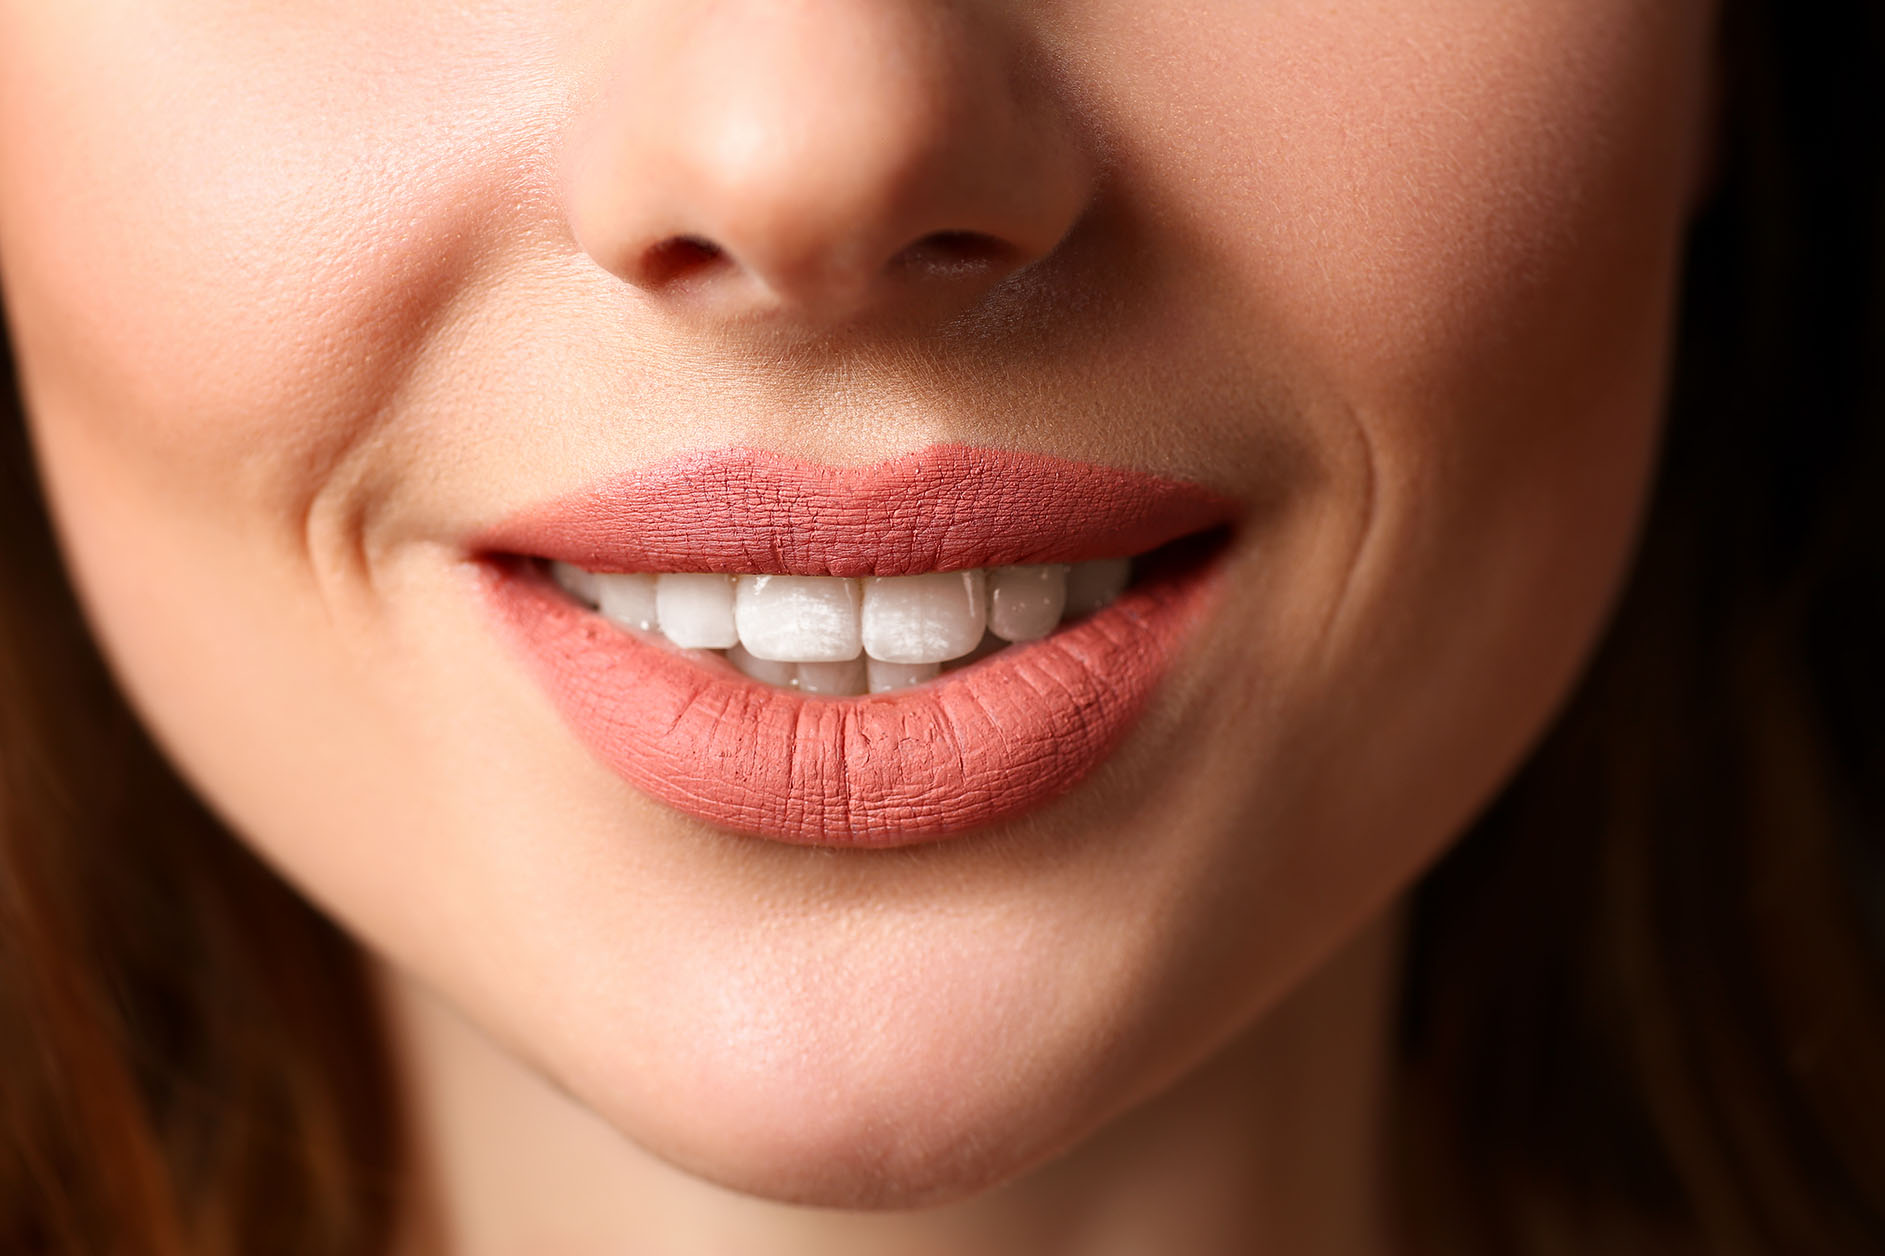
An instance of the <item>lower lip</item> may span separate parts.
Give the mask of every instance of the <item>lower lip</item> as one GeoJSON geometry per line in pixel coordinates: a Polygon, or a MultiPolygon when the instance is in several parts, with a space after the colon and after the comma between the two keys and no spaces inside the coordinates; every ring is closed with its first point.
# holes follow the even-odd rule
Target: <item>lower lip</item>
{"type": "Polygon", "coordinates": [[[1144,711],[1192,625],[1208,615],[1220,580],[1209,543],[1200,538],[1170,546],[1143,576],[1107,607],[1037,642],[1016,645],[911,689],[851,698],[810,696],[753,682],[712,652],[683,650],[617,628],[561,593],[534,564],[512,559],[483,563],[483,589],[497,620],[579,739],[629,784],[672,808],[723,829],[793,844],[848,848],[883,848],[932,841],[1018,815],[1070,790],[1114,752],[1144,711]]]}

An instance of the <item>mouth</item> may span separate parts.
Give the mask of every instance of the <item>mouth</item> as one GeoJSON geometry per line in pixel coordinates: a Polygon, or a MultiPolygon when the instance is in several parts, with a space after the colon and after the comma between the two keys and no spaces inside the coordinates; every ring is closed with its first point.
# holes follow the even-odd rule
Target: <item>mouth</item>
{"type": "Polygon", "coordinates": [[[1154,475],[1014,451],[940,445],[869,467],[839,469],[745,448],[683,456],[521,514],[481,538],[475,549],[487,608],[580,742],[631,785],[665,805],[725,830],[802,845],[866,849],[930,841],[1012,817],[1071,789],[1114,752],[1146,708],[1190,627],[1208,612],[1220,554],[1239,515],[1235,504],[1204,486],[1154,475]]]}

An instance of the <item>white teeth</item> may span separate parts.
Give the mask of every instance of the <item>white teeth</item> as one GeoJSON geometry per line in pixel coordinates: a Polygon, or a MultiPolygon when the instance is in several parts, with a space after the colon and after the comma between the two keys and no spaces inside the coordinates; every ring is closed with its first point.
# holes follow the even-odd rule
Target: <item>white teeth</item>
{"type": "Polygon", "coordinates": [[[568,563],[557,561],[550,564],[550,573],[555,583],[578,600],[593,608],[598,605],[597,583],[600,577],[596,574],[568,563]]]}
{"type": "Polygon", "coordinates": [[[1074,564],[1068,574],[1064,609],[1063,613],[1069,617],[1085,614],[1103,607],[1118,597],[1129,581],[1131,560],[1122,558],[1098,560],[1074,564]]]}
{"type": "Polygon", "coordinates": [[[739,641],[758,659],[810,662],[839,662],[856,658],[861,650],[859,581],[841,578],[782,575],[745,575],[737,577],[734,610],[739,641]]]}
{"type": "Polygon", "coordinates": [[[798,664],[794,663],[759,659],[755,657],[740,644],[727,649],[726,657],[731,664],[744,675],[767,684],[789,688],[796,684],[798,664]]]}
{"type": "Polygon", "coordinates": [[[861,624],[862,645],[867,654],[890,663],[939,663],[970,652],[981,638],[986,622],[985,576],[981,570],[864,579],[861,624]]]}
{"type": "Polygon", "coordinates": [[[1062,564],[998,567],[988,572],[988,629],[999,637],[1012,642],[1031,641],[1050,634],[1060,622],[1065,601],[1069,566],[1062,564]]]}
{"type": "Polygon", "coordinates": [[[768,574],[734,576],[714,573],[594,573],[559,560],[548,563],[549,576],[563,590],[617,625],[643,632],[658,631],[677,647],[723,650],[734,669],[760,683],[816,695],[843,696],[884,693],[923,683],[1017,642],[1034,641],[1052,634],[1062,621],[1095,611],[1115,599],[1130,581],[1131,559],[1106,559],[1073,564],[1040,564],[862,579],[768,574]]]}
{"type": "Polygon", "coordinates": [[[818,695],[837,696],[851,696],[863,694],[867,689],[867,671],[865,658],[859,657],[848,661],[830,662],[804,662],[797,665],[797,678],[802,692],[818,695]]]}
{"type": "Polygon", "coordinates": [[[642,631],[652,631],[657,624],[656,578],[650,575],[609,573],[591,577],[596,581],[598,608],[604,617],[622,626],[642,631]]]}
{"type": "Polygon", "coordinates": [[[685,648],[727,648],[739,643],[733,611],[733,579],[721,574],[663,573],[655,579],[659,629],[673,644],[685,648]]]}
{"type": "Polygon", "coordinates": [[[967,654],[950,661],[947,665],[947,670],[954,670],[967,665],[1007,647],[1009,643],[991,632],[985,632],[982,638],[975,648],[967,654]]]}
{"type": "Polygon", "coordinates": [[[933,678],[939,673],[940,664],[930,663],[906,664],[889,662],[866,656],[867,687],[870,693],[880,693],[918,684],[933,678]]]}

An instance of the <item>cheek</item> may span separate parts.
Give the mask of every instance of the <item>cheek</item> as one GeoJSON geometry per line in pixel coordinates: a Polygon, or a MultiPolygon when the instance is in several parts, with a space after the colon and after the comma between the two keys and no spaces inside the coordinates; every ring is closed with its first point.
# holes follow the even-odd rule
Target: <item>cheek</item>
{"type": "Polygon", "coordinates": [[[128,468],[142,461],[148,486],[177,508],[242,504],[252,523],[294,530],[314,493],[367,438],[481,264],[480,243],[501,211],[527,200],[529,120],[543,114],[528,42],[515,41],[508,60],[478,55],[499,37],[494,23],[448,31],[363,6],[305,29],[291,16],[261,22],[232,4],[46,5],[0,2],[0,242],[13,318],[43,411],[60,415],[59,442],[88,443],[128,468]]]}
{"type": "MultiPolygon", "coordinates": [[[[1311,427],[1356,427],[1366,443],[1377,530],[1397,528],[1410,551],[1472,550],[1488,519],[1510,519],[1526,537],[1591,521],[1610,531],[1630,524],[1656,427],[1678,248],[1705,154],[1710,4],[1630,0],[1444,1],[1418,5],[1307,4],[1215,5],[1211,51],[1201,58],[1196,22],[1136,6],[1097,6],[1091,38],[1129,67],[1105,102],[1127,172],[1143,172],[1150,208],[1195,284],[1244,318],[1253,373],[1278,377],[1311,427]]],[[[1358,498],[1360,475],[1337,487],[1358,498]]]]}
{"type": "MultiPolygon", "coordinates": [[[[1324,516],[1361,521],[1354,552],[1317,570],[1335,576],[1326,599],[1287,639],[1242,650],[1243,686],[1269,698],[1287,735],[1271,779],[1312,783],[1259,802],[1276,831],[1323,834],[1324,902],[1341,901],[1357,867],[1434,851],[1459,830],[1545,725],[1597,635],[1626,565],[1653,464],[1682,231],[1702,166],[1711,5],[1614,0],[1210,5],[1211,39],[1201,37],[1197,10],[1122,3],[1087,8],[1085,41],[1117,66],[1092,105],[1112,135],[1118,179],[1139,189],[1155,263],[1244,329],[1238,352],[1288,400],[1285,416],[1336,468],[1323,493],[1324,516]]],[[[1253,603],[1251,622],[1277,617],[1253,603]]],[[[1226,736],[1253,737],[1250,719],[1226,736]]]]}
{"type": "Polygon", "coordinates": [[[450,29],[426,30],[400,6],[308,4],[263,19],[232,0],[52,4],[0,0],[0,249],[8,311],[41,458],[69,561],[96,630],[130,695],[203,792],[244,832],[263,832],[334,885],[355,877],[358,904],[386,918],[406,909],[368,874],[413,853],[340,839],[359,825],[332,823],[337,795],[398,820],[399,791],[361,765],[412,757],[348,650],[364,638],[338,635],[334,588],[359,582],[360,514],[398,509],[376,484],[416,482],[428,470],[398,447],[397,415],[422,369],[453,356],[447,329],[477,290],[492,238],[525,236],[503,217],[536,212],[530,174],[547,106],[534,43],[487,14],[450,29]]]}
{"type": "MultiPolygon", "coordinates": [[[[1414,642],[1442,619],[1496,661],[1531,646],[1546,660],[1579,654],[1621,571],[1653,459],[1682,230],[1703,167],[1712,4],[1598,0],[1447,0],[1395,7],[1352,2],[1205,6],[1212,37],[1200,38],[1200,6],[1130,6],[1121,0],[1083,8],[1081,44],[1108,59],[1107,73],[1092,72],[1094,111],[1109,131],[1120,179],[1138,193],[1157,265],[1243,330],[1238,352],[1285,402],[1286,422],[1342,467],[1329,483],[1336,515],[1364,515],[1366,532],[1319,655],[1349,668],[1347,676],[1305,675],[1316,688],[1374,683],[1357,661],[1391,651],[1411,670],[1413,655],[1341,634],[1414,642]]],[[[1533,666],[1529,695],[1563,670],[1533,666]]]]}
{"type": "Polygon", "coordinates": [[[1125,170],[1145,181],[1145,213],[1198,289],[1245,314],[1258,368],[1290,375],[1300,396],[1340,391],[1344,404],[1367,413],[1433,409],[1441,397],[1455,410],[1492,396],[1532,400],[1586,387],[1591,367],[1639,345],[1665,272],[1671,230],[1699,169],[1708,5],[1630,0],[1447,0],[1423,5],[1211,5],[1212,41],[1201,50],[1195,11],[1096,5],[1088,40],[1120,64],[1100,97],[1125,170]]]}

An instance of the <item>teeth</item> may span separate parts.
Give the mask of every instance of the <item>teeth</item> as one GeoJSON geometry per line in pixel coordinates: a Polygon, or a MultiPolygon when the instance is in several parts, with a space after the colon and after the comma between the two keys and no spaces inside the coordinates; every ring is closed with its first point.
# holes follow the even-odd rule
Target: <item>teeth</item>
{"type": "Polygon", "coordinates": [[[856,658],[861,651],[859,582],[851,579],[781,575],[752,575],[737,577],[734,610],[739,641],[756,659],[811,662],[840,662],[856,658]]]}
{"type": "Polygon", "coordinates": [[[880,693],[918,684],[933,678],[939,673],[940,664],[930,663],[905,664],[889,662],[866,656],[867,689],[871,693],[880,693]]]}
{"type": "Polygon", "coordinates": [[[656,605],[660,630],[673,644],[685,648],[727,648],[739,643],[733,608],[733,581],[731,577],[717,574],[663,573],[656,578],[656,605]]]}
{"type": "Polygon", "coordinates": [[[1123,591],[1129,581],[1131,559],[1121,558],[1098,560],[1074,564],[1068,572],[1064,610],[1064,615],[1071,617],[1089,613],[1110,603],[1123,591]]]}
{"type": "Polygon", "coordinates": [[[988,629],[997,636],[1011,642],[1025,642],[1049,635],[1060,622],[1066,597],[1069,566],[1060,564],[996,567],[988,573],[988,629]]]}
{"type": "Polygon", "coordinates": [[[943,670],[954,670],[968,665],[980,659],[1007,647],[1009,643],[991,632],[985,632],[981,640],[973,650],[966,654],[950,661],[945,665],[943,670]]]}
{"type": "Polygon", "coordinates": [[[601,578],[596,574],[564,562],[552,562],[550,569],[553,580],[562,588],[584,604],[594,608],[598,605],[598,582],[601,578]]]}
{"type": "Polygon", "coordinates": [[[755,657],[740,644],[727,649],[726,657],[735,668],[746,676],[764,683],[786,688],[795,687],[797,683],[798,664],[787,661],[762,660],[755,657]]]}
{"type": "Polygon", "coordinates": [[[611,573],[591,577],[596,583],[599,610],[604,617],[619,625],[641,631],[653,631],[657,624],[656,577],[644,574],[619,574],[611,573]]]}
{"type": "Polygon", "coordinates": [[[859,657],[847,661],[829,662],[802,662],[797,665],[797,678],[801,691],[811,694],[833,696],[851,696],[863,694],[867,689],[867,666],[864,658],[859,657]]]}
{"type": "Polygon", "coordinates": [[[883,693],[923,683],[1015,643],[1050,636],[1062,621],[1095,611],[1115,599],[1130,581],[1131,559],[1109,559],[1072,564],[1045,564],[864,579],[761,574],[735,576],[707,573],[594,573],[561,561],[548,564],[550,576],[559,587],[615,624],[635,631],[659,632],[678,647],[723,650],[734,669],[760,683],[815,695],[844,696],[883,693]]]}
{"type": "Polygon", "coordinates": [[[981,570],[864,579],[861,630],[863,649],[874,658],[897,663],[939,663],[970,652],[980,640],[986,623],[985,575],[981,570]]]}

